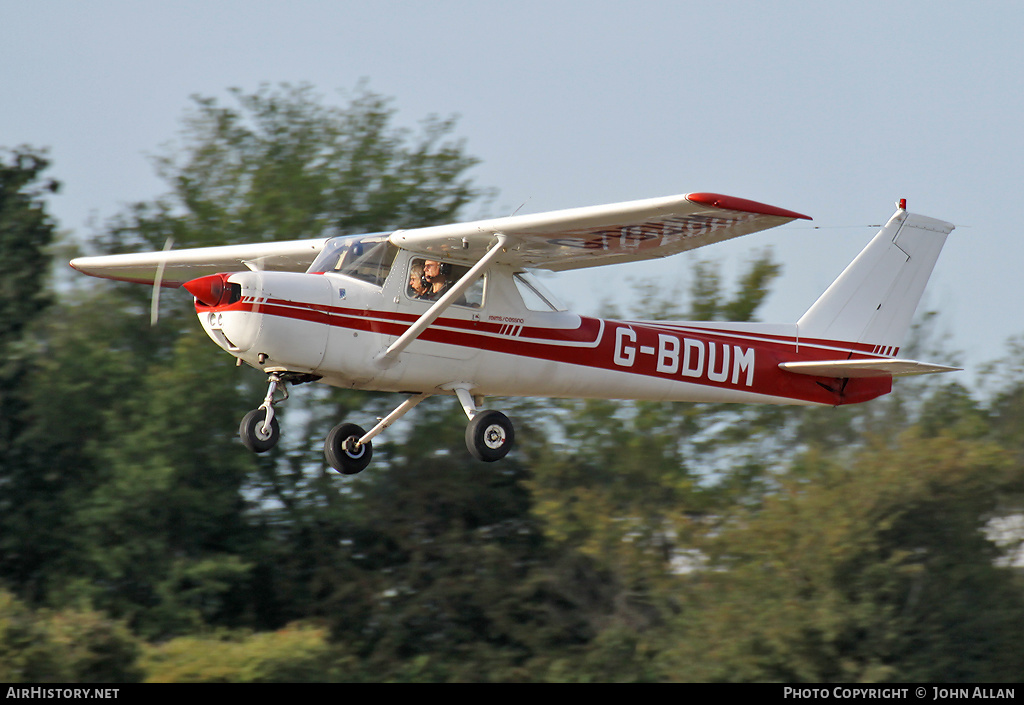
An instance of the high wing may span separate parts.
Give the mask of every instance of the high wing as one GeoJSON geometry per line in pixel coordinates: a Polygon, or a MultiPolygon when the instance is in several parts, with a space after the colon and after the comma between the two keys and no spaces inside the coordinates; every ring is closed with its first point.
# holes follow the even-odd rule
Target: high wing
{"type": "Polygon", "coordinates": [[[397,246],[423,254],[470,263],[479,261],[498,233],[506,235],[505,252],[495,261],[505,264],[558,271],[664,257],[784,224],[795,219],[811,219],[804,215],[749,200],[709,193],[690,194],[470,222],[397,231],[389,239],[397,246]]]}
{"type": "Polygon", "coordinates": [[[305,272],[324,246],[328,239],[314,239],[221,246],[129,254],[83,257],[72,260],[69,265],[83,273],[99,277],[129,282],[153,284],[162,265],[161,286],[178,287],[188,281],[211,274],[252,269],[305,272]]]}
{"type": "MultiPolygon", "coordinates": [[[[505,235],[504,251],[494,260],[498,263],[557,271],[663,257],[810,217],[753,201],[709,193],[691,194],[404,230],[400,230],[389,236],[393,245],[427,255],[473,264],[483,257],[498,233],[505,235]]],[[[131,282],[152,284],[157,278],[165,287],[178,287],[188,281],[211,274],[252,269],[304,272],[323,248],[328,238],[313,239],[77,258],[69,264],[77,270],[93,276],[131,282]]]]}

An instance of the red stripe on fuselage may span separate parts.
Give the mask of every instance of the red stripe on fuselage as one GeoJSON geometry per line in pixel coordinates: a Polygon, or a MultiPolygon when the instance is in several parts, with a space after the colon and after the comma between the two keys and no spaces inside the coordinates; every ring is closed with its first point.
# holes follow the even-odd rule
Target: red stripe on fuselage
{"type": "MultiPolygon", "coordinates": [[[[873,346],[828,340],[805,340],[778,334],[725,330],[689,323],[614,321],[581,316],[578,328],[565,329],[524,326],[513,337],[508,335],[508,323],[440,318],[420,335],[420,340],[471,349],[565,363],[606,370],[831,405],[861,402],[891,392],[891,377],[842,380],[791,373],[778,369],[781,362],[850,359],[878,359],[873,346]]],[[[241,302],[214,308],[197,305],[197,311],[247,311],[398,337],[419,317],[414,314],[338,307],[282,300],[256,301],[244,298],[241,302]]]]}

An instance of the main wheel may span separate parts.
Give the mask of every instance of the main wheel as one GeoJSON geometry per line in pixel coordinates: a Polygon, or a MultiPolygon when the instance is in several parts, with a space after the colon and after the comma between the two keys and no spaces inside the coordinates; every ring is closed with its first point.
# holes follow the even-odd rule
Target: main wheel
{"type": "Polygon", "coordinates": [[[497,461],[505,456],[509,451],[514,441],[514,429],[512,424],[506,416],[500,412],[492,410],[486,410],[475,415],[468,425],[466,431],[466,441],[467,447],[472,455],[479,460],[487,462],[497,461]]]}
{"type": "Polygon", "coordinates": [[[252,451],[258,453],[267,452],[277,444],[280,436],[280,430],[276,417],[271,419],[269,433],[265,433],[263,428],[266,417],[266,409],[261,408],[249,412],[242,419],[239,429],[239,435],[244,445],[252,451]]]}
{"type": "Polygon", "coordinates": [[[365,434],[364,430],[355,424],[343,423],[334,427],[327,436],[324,450],[326,459],[331,466],[340,473],[348,475],[357,474],[367,467],[372,457],[372,443],[368,442],[356,447],[356,442],[365,434]]]}

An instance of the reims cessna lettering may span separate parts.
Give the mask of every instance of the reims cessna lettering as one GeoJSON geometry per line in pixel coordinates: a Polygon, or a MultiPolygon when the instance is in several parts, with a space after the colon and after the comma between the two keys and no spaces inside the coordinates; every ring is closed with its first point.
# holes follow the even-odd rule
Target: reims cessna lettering
{"type": "Polygon", "coordinates": [[[664,257],[808,217],[753,201],[708,193],[686,195],[374,234],[283,242],[79,258],[70,265],[89,275],[189,290],[205,332],[226,352],[268,375],[269,387],[262,405],[245,416],[240,425],[241,440],[252,451],[264,452],[275,446],[280,434],[275,408],[290,385],[316,381],[339,387],[404,393],[407,399],[368,431],[353,423],[339,423],[326,438],[325,454],[330,465],[343,474],[359,473],[372,459],[372,439],[425,398],[440,394],[456,396],[467,416],[466,446],[478,460],[493,461],[504,457],[514,441],[514,428],[502,412],[480,408],[486,396],[532,396],[817,405],[830,406],[866,401],[890,392],[893,376],[946,372],[955,368],[895,358],[952,224],[907,212],[905,202],[851,264],[795,324],[615,321],[583,316],[566,311],[528,270],[558,271],[664,257]]]}

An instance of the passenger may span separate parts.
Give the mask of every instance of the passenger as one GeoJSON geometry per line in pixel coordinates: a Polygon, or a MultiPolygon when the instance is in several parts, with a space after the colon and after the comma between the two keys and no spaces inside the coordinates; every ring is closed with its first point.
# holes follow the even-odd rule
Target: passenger
{"type": "Polygon", "coordinates": [[[428,297],[430,287],[424,275],[424,265],[418,262],[413,264],[410,270],[410,277],[409,286],[412,292],[411,296],[415,299],[424,299],[428,297]]]}

